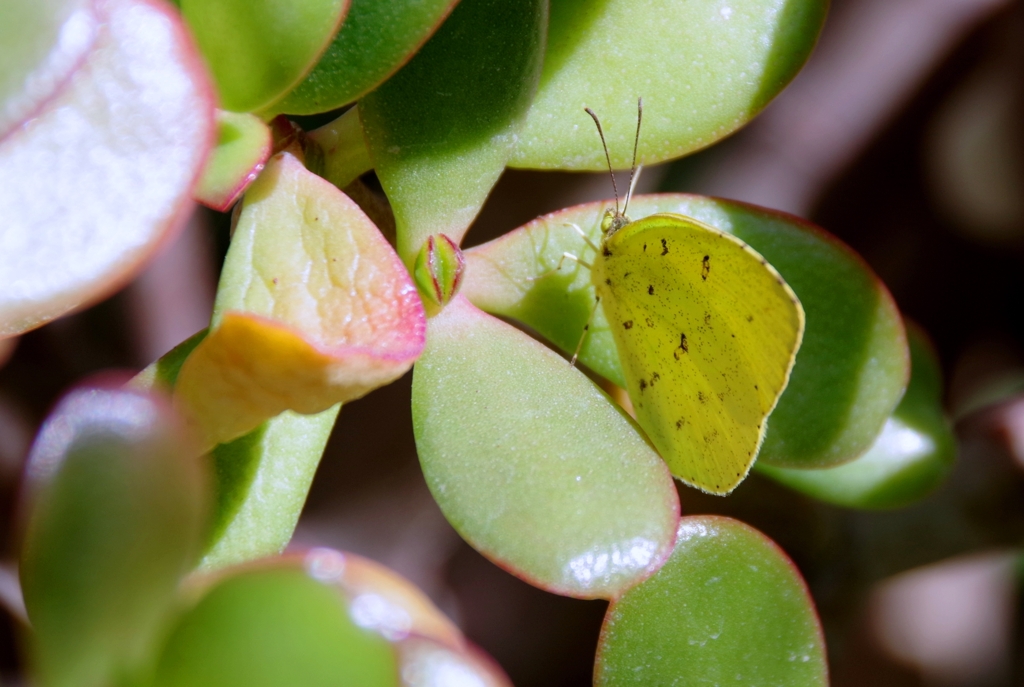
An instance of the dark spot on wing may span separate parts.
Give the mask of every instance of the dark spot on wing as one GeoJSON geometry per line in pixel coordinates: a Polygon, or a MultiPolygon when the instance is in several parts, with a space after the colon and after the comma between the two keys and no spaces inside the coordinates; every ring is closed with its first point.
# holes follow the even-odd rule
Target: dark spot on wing
{"type": "Polygon", "coordinates": [[[753,317],[752,315],[748,315],[746,318],[747,322],[752,322],[754,318],[753,317]]]}
{"type": "Polygon", "coordinates": [[[757,384],[755,384],[754,387],[755,390],[759,390],[759,388],[757,384]]]}
{"type": "Polygon", "coordinates": [[[653,285],[649,285],[648,288],[648,294],[650,295],[654,295],[654,289],[653,285]]]}
{"type": "Polygon", "coordinates": [[[627,272],[623,274],[623,278],[627,278],[633,273],[629,272],[627,272]]]}
{"type": "Polygon", "coordinates": [[[647,383],[646,380],[640,380],[639,386],[641,394],[642,393],[643,393],[647,387],[647,383]]]}
{"type": "Polygon", "coordinates": [[[645,244],[647,243],[643,244],[643,251],[645,252],[647,248],[647,244],[645,244]]]}
{"type": "Polygon", "coordinates": [[[661,239],[662,250],[661,255],[663,256],[668,254],[667,241],[666,239],[661,239]]]}
{"type": "Polygon", "coordinates": [[[697,396],[699,402],[703,404],[707,403],[707,399],[702,391],[698,391],[697,396]]]}
{"type": "Polygon", "coordinates": [[[710,271],[710,255],[704,255],[702,262],[702,270],[701,274],[702,280],[706,281],[710,271]]]}
{"type": "Polygon", "coordinates": [[[645,317],[645,322],[648,328],[653,328],[655,325],[653,319],[649,317],[647,317],[646,319],[645,317]]]}
{"type": "Polygon", "coordinates": [[[612,283],[610,278],[606,278],[605,283],[607,284],[605,285],[611,286],[612,283]]]}
{"type": "Polygon", "coordinates": [[[725,394],[724,392],[719,392],[716,394],[719,400],[720,401],[724,402],[725,394]]]}
{"type": "Polygon", "coordinates": [[[610,257],[612,254],[610,250],[607,246],[608,245],[603,245],[602,248],[602,253],[604,257],[610,257]]]}
{"type": "Polygon", "coordinates": [[[623,321],[623,326],[626,330],[631,329],[633,325],[633,320],[623,321]]]}
{"type": "Polygon", "coordinates": [[[651,377],[650,382],[650,386],[653,387],[656,382],[660,380],[660,376],[658,372],[654,372],[651,377]]]}
{"type": "Polygon", "coordinates": [[[704,319],[704,324],[710,326],[711,319],[711,315],[709,312],[705,312],[704,319]]]}
{"type": "Polygon", "coordinates": [[[685,333],[681,333],[680,338],[680,345],[674,351],[674,357],[677,361],[680,360],[680,353],[688,353],[688,345],[687,338],[685,333]]]}
{"type": "Polygon", "coordinates": [[[675,425],[677,429],[681,429],[685,424],[685,417],[681,417],[676,421],[675,425]]]}

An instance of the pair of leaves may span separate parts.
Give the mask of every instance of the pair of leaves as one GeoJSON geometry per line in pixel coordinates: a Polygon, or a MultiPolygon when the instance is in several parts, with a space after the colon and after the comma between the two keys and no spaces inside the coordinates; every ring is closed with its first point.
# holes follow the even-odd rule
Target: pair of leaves
{"type": "Polygon", "coordinates": [[[138,390],[91,388],[69,393],[46,422],[34,446],[29,463],[28,515],[20,569],[27,610],[33,626],[32,659],[40,681],[47,685],[104,685],[120,682],[143,685],[238,685],[271,687],[287,684],[334,685],[339,681],[384,687],[398,686],[400,674],[410,687],[442,687],[447,670],[495,687],[509,684],[499,668],[469,646],[456,627],[416,588],[390,570],[359,557],[324,549],[260,562],[206,576],[192,576],[180,594],[179,583],[194,565],[208,524],[208,485],[204,468],[168,403],[138,390]]]}

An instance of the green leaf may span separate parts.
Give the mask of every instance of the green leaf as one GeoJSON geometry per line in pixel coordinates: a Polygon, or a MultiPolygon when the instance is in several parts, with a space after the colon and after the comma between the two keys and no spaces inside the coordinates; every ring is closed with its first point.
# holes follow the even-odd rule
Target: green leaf
{"type": "Polygon", "coordinates": [[[340,594],[293,565],[271,563],[255,570],[241,571],[216,583],[194,607],[185,612],[170,635],[159,663],[153,687],[281,687],[288,684],[309,687],[355,685],[362,687],[389,687],[398,685],[398,670],[394,653],[384,638],[355,625],[340,594]]]}
{"type": "MultiPolygon", "coordinates": [[[[209,456],[214,476],[214,506],[213,523],[199,568],[209,570],[277,553],[283,550],[291,538],[340,408],[336,406],[312,416],[285,412],[267,421],[248,434],[229,443],[216,446],[209,456]]],[[[173,390],[179,372],[186,359],[207,334],[206,329],[180,344],[144,370],[131,383],[132,387],[144,390],[155,388],[168,392],[173,390]]]]}
{"type": "Polygon", "coordinates": [[[353,0],[343,25],[315,67],[295,89],[270,109],[272,113],[313,114],[332,110],[356,100],[383,82],[409,60],[420,47],[434,32],[459,0],[353,0]]]}
{"type": "Polygon", "coordinates": [[[237,112],[249,112],[267,107],[302,80],[330,43],[346,14],[349,4],[346,0],[181,0],[181,9],[212,72],[218,87],[222,107],[237,112]]]}
{"type": "Polygon", "coordinates": [[[398,254],[410,265],[428,236],[442,232],[459,243],[513,152],[518,128],[533,95],[539,75],[547,23],[547,0],[462,0],[439,30],[406,66],[360,103],[360,113],[377,173],[394,210],[398,233],[398,254]]]}
{"type": "MultiPolygon", "coordinates": [[[[629,214],[636,219],[658,212],[677,212],[742,238],[767,259],[796,292],[806,312],[806,330],[789,383],[770,419],[758,462],[783,466],[818,467],[834,465],[853,459],[869,448],[902,396],[910,367],[901,317],[886,288],[855,253],[819,228],[788,215],[740,203],[682,194],[663,194],[633,198],[629,214]]],[[[594,242],[600,238],[600,219],[609,202],[583,205],[543,217],[495,241],[466,251],[465,295],[482,309],[524,322],[567,353],[575,350],[595,300],[588,270],[572,262],[552,273],[564,251],[586,257],[584,242],[568,223],[578,224],[594,242]]],[[[623,385],[621,367],[606,320],[599,308],[579,355],[581,362],[616,384],[623,385]]]]}
{"type": "Polygon", "coordinates": [[[600,687],[630,685],[775,685],[790,687],[825,687],[828,683],[824,641],[813,603],[801,577],[789,559],[769,538],[743,523],[723,517],[699,516],[682,518],[674,553],[662,568],[649,579],[626,592],[610,606],[603,625],[596,662],[594,684],[600,687]]]}
{"type": "Polygon", "coordinates": [[[303,415],[287,411],[264,423],[254,431],[229,443],[218,445],[211,453],[216,481],[216,515],[208,549],[200,564],[201,569],[208,570],[279,553],[285,548],[293,534],[321,458],[341,408],[339,404],[317,414],[303,415]]]}
{"type": "Polygon", "coordinates": [[[97,388],[76,390],[63,399],[43,427],[30,455],[27,471],[31,511],[22,549],[20,571],[27,611],[34,630],[33,659],[42,683],[51,687],[106,687],[147,668],[174,603],[176,586],[197,560],[206,526],[207,484],[202,466],[166,404],[143,392],[97,388]]]}
{"type": "Polygon", "coordinates": [[[938,361],[924,333],[915,326],[908,329],[912,363],[912,373],[906,393],[870,449],[854,461],[834,468],[814,470],[789,469],[757,464],[755,468],[760,472],[793,489],[828,502],[848,507],[876,509],[902,507],[922,498],[933,490],[951,471],[956,455],[956,439],[941,406],[942,392],[941,372],[938,361]]]}
{"type": "Polygon", "coordinates": [[[628,0],[552,0],[549,42],[540,87],[524,125],[511,166],[548,169],[603,170],[606,164],[600,141],[583,106],[590,106],[602,120],[614,167],[629,168],[633,150],[638,96],[644,99],[644,119],[640,142],[640,160],[647,164],[668,160],[710,145],[748,122],[790,81],[806,60],[816,40],[826,13],[827,0],[730,0],[723,2],[694,2],[673,0],[639,3],[628,0]]]}
{"type": "Polygon", "coordinates": [[[565,595],[586,598],[614,596],[656,569],[670,548],[678,517],[678,499],[668,469],[641,436],[632,421],[601,390],[559,356],[513,328],[477,310],[460,296],[428,324],[428,347],[413,370],[413,422],[419,456],[426,481],[442,511],[458,532],[483,554],[534,585],[565,595]]]}
{"type": "Polygon", "coordinates": [[[227,212],[248,186],[258,176],[271,152],[271,131],[260,119],[252,115],[235,113],[219,110],[217,114],[218,140],[193,193],[196,200],[217,211],[227,212]]]}

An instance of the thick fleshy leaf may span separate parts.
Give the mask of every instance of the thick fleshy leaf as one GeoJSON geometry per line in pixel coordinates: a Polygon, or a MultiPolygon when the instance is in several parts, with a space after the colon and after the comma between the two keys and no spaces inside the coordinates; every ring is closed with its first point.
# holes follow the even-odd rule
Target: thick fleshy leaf
{"type": "Polygon", "coordinates": [[[906,505],[922,498],[934,489],[950,471],[956,456],[956,440],[949,422],[943,413],[941,372],[937,358],[924,332],[911,326],[908,330],[912,362],[911,378],[906,393],[870,449],[863,455],[850,463],[829,469],[789,469],[759,464],[759,471],[787,486],[816,498],[840,505],[858,508],[894,508],[906,505]]]}
{"type": "Polygon", "coordinates": [[[4,20],[0,25],[0,53],[4,56],[0,68],[0,139],[29,117],[62,87],[93,46],[100,21],[95,0],[7,0],[3,6],[4,20]]]}
{"type": "Polygon", "coordinates": [[[420,637],[409,637],[397,645],[404,687],[512,687],[512,683],[497,664],[492,659],[473,647],[457,649],[432,639],[420,637]]]}
{"type": "Polygon", "coordinates": [[[283,685],[323,686],[356,685],[363,687],[398,687],[398,670],[395,655],[385,638],[357,626],[337,592],[308,575],[299,565],[270,561],[264,564],[227,575],[206,592],[194,607],[185,612],[174,628],[162,653],[153,684],[157,687],[279,687],[283,685]]]}
{"type": "Polygon", "coordinates": [[[256,179],[271,152],[271,130],[258,118],[252,115],[233,113],[221,110],[217,112],[218,140],[194,192],[194,199],[215,210],[225,213],[238,200],[250,183],[256,179]]]}
{"type": "Polygon", "coordinates": [[[354,101],[382,83],[406,62],[437,28],[459,0],[353,0],[343,25],[315,67],[299,85],[282,100],[274,104],[272,111],[291,114],[313,114],[332,110],[354,101]]]}
{"type": "Polygon", "coordinates": [[[333,121],[308,133],[305,140],[305,153],[307,166],[339,188],[343,189],[373,167],[364,139],[358,106],[354,106],[333,121]]]}
{"type": "Polygon", "coordinates": [[[539,77],[547,23],[547,0],[462,0],[437,32],[406,66],[360,102],[360,111],[375,168],[394,211],[398,232],[398,252],[410,265],[428,236],[442,232],[459,243],[515,149],[518,127],[530,103],[539,77]]]}
{"type": "Polygon", "coordinates": [[[595,685],[784,685],[788,687],[825,687],[828,683],[824,640],[815,609],[802,578],[786,555],[767,537],[743,523],[723,517],[698,516],[681,519],[678,540],[672,556],[654,576],[626,592],[610,606],[603,625],[595,668],[595,685]]]}
{"type": "Polygon", "coordinates": [[[129,279],[178,224],[188,210],[189,193],[211,146],[214,132],[212,97],[206,74],[179,17],[172,8],[155,0],[108,0],[95,47],[68,83],[40,114],[0,142],[0,210],[5,226],[0,235],[0,337],[28,330],[102,296],[129,279]]]}
{"type": "MultiPolygon", "coordinates": [[[[630,213],[634,219],[662,211],[687,215],[744,240],[770,261],[798,296],[806,314],[806,329],[789,384],[769,419],[767,433],[758,461],[788,467],[824,467],[848,461],[868,450],[901,397],[909,371],[909,361],[902,321],[889,293],[864,262],[844,245],[818,228],[795,217],[736,202],[682,194],[640,196],[631,200],[630,213]]],[[[589,270],[567,261],[559,271],[553,272],[564,251],[586,257],[585,244],[568,222],[580,226],[594,242],[599,239],[601,215],[609,203],[591,203],[545,216],[495,241],[466,251],[467,264],[464,294],[480,308],[524,322],[566,352],[575,350],[595,301],[589,270]]],[[[607,323],[599,308],[583,344],[579,360],[614,383],[623,385],[621,367],[607,323]]]]}
{"type": "Polygon", "coordinates": [[[582,108],[589,105],[601,118],[614,167],[628,169],[633,151],[638,96],[644,99],[644,117],[638,157],[645,164],[668,160],[712,144],[749,121],[789,82],[805,61],[816,40],[826,12],[827,0],[729,0],[725,2],[692,2],[673,0],[640,3],[624,0],[590,3],[577,0],[554,0],[551,7],[550,32],[540,87],[520,135],[511,166],[549,169],[602,170],[607,163],[593,124],[582,108]]]}
{"type": "Polygon", "coordinates": [[[360,396],[403,375],[423,349],[425,325],[424,309],[407,272],[385,239],[355,203],[329,183],[306,170],[290,153],[276,154],[246,194],[221,278],[212,331],[187,359],[177,380],[176,395],[188,420],[198,427],[210,446],[235,439],[286,409],[311,415],[360,396]]]}
{"type": "Polygon", "coordinates": [[[347,0],[181,0],[181,10],[192,30],[216,81],[222,107],[237,112],[249,112],[267,107],[301,81],[327,48],[342,22],[349,7],[347,0]]]}
{"type": "Polygon", "coordinates": [[[482,313],[460,296],[429,322],[427,349],[415,368],[413,383],[413,422],[419,456],[428,486],[448,520],[470,544],[503,567],[541,588],[565,595],[586,598],[614,596],[655,570],[671,548],[678,516],[677,495],[668,470],[623,411],[595,385],[562,358],[515,329],[482,313]]]}
{"type": "MultiPolygon", "coordinates": [[[[280,553],[290,541],[340,408],[336,406],[314,415],[302,415],[288,411],[268,420],[248,434],[228,443],[215,446],[210,455],[213,468],[215,493],[213,523],[199,569],[208,570],[280,553]]],[[[131,384],[134,388],[173,391],[183,362],[206,335],[205,329],[181,344],[137,375],[131,384]]]]}
{"type": "Polygon", "coordinates": [[[400,641],[412,635],[432,640],[456,649],[465,648],[465,640],[458,628],[438,609],[422,591],[406,579],[383,565],[355,554],[324,548],[315,548],[303,553],[285,556],[289,559],[301,563],[312,577],[339,590],[347,600],[351,615],[361,627],[374,630],[392,642],[400,641]]]}
{"type": "Polygon", "coordinates": [[[64,398],[44,425],[34,445],[27,468],[29,514],[19,568],[25,602],[34,631],[33,658],[42,684],[58,687],[98,687],[119,682],[145,666],[176,602],[174,593],[181,577],[195,564],[206,528],[207,480],[193,447],[182,434],[182,427],[165,402],[139,391],[96,388],[76,390],[64,398]]]}

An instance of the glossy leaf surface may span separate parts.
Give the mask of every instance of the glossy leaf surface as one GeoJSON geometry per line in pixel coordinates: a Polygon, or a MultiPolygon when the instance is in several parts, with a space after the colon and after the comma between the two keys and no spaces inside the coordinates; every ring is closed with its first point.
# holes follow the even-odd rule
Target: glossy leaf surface
{"type": "Polygon", "coordinates": [[[399,683],[395,656],[385,639],[356,625],[338,593],[310,576],[295,565],[271,564],[237,572],[216,583],[177,623],[162,653],[154,683],[155,687],[254,687],[358,685],[368,687],[392,687],[399,683]]]}
{"type": "Polygon", "coordinates": [[[194,192],[194,199],[215,210],[226,213],[253,180],[258,176],[271,152],[271,136],[269,128],[259,119],[252,115],[233,113],[221,110],[217,112],[218,140],[194,192]]]}
{"type": "Polygon", "coordinates": [[[0,25],[0,54],[4,55],[0,68],[0,139],[28,118],[51,97],[56,94],[93,46],[100,23],[99,9],[93,0],[7,0],[3,6],[4,20],[0,25]]]}
{"type": "MultiPolygon", "coordinates": [[[[248,434],[228,443],[216,446],[209,455],[214,477],[214,506],[213,523],[199,568],[208,570],[280,553],[290,541],[340,408],[336,406],[314,415],[302,415],[288,411],[268,420],[248,434]]],[[[158,388],[167,392],[173,391],[183,362],[206,335],[205,329],[181,344],[144,370],[132,382],[132,386],[142,389],[158,388]]]]}
{"type": "Polygon", "coordinates": [[[206,527],[207,480],[193,447],[182,435],[182,426],[164,402],[142,392],[97,388],[76,390],[63,399],[43,427],[31,453],[27,469],[30,514],[21,556],[20,573],[26,606],[34,630],[33,657],[42,684],[53,686],[99,687],[136,674],[152,656],[153,645],[168,620],[179,580],[197,561],[206,527]]]}
{"type": "Polygon", "coordinates": [[[473,647],[457,649],[428,638],[410,637],[397,644],[397,649],[402,670],[403,687],[512,687],[512,683],[497,664],[489,657],[473,647]]]}
{"type": "Polygon", "coordinates": [[[678,541],[671,557],[657,573],[613,602],[605,618],[596,660],[594,684],[602,687],[628,685],[784,685],[788,687],[825,687],[828,683],[824,641],[812,600],[801,577],[787,556],[767,537],[743,523],[723,517],[693,516],[681,519],[678,541]]]}
{"type": "Polygon", "coordinates": [[[785,469],[761,464],[759,471],[785,485],[816,498],[839,505],[857,508],[897,508],[918,500],[934,489],[951,470],[956,454],[956,440],[941,404],[943,390],[939,363],[924,332],[911,327],[908,331],[912,362],[912,373],[906,393],[870,449],[854,461],[834,468],[818,470],[785,469]]]}
{"type": "Polygon", "coordinates": [[[236,439],[284,410],[315,414],[396,379],[408,369],[424,347],[424,309],[410,277],[389,244],[354,202],[326,181],[307,171],[291,153],[275,154],[245,197],[221,278],[212,331],[185,362],[177,382],[176,395],[188,419],[198,427],[210,445],[236,439]]]}
{"type": "Polygon", "coordinates": [[[644,99],[644,119],[639,158],[646,164],[664,161],[710,145],[748,122],[794,77],[812,49],[825,16],[828,0],[729,0],[725,2],[695,2],[660,0],[640,4],[626,0],[610,0],[598,3],[581,0],[553,0],[551,7],[550,35],[540,87],[520,136],[512,166],[550,169],[603,170],[607,164],[592,122],[582,109],[587,105],[600,115],[615,168],[629,168],[633,149],[638,96],[644,99]]]}
{"type": "MultiPolygon", "coordinates": [[[[634,197],[629,214],[635,219],[661,211],[686,215],[743,239],[768,260],[798,295],[806,314],[806,329],[789,383],[770,419],[758,460],[776,465],[809,467],[834,465],[852,459],[869,448],[902,395],[910,367],[902,321],[886,288],[855,253],[820,229],[791,216],[739,203],[677,193],[634,197]]],[[[552,272],[564,251],[586,258],[589,250],[569,223],[578,225],[596,242],[601,215],[609,203],[593,203],[547,215],[495,241],[466,251],[465,296],[483,309],[525,322],[564,351],[573,352],[595,301],[589,271],[568,261],[560,271],[552,272]]],[[[604,314],[599,310],[580,351],[580,361],[615,384],[624,384],[619,360],[604,314]]]]}
{"type": "Polygon", "coordinates": [[[429,323],[427,349],[415,368],[413,384],[413,420],[418,452],[428,486],[448,520],[479,551],[513,573],[551,592],[586,598],[614,596],[655,570],[671,547],[678,515],[677,495],[666,466],[641,437],[631,420],[597,387],[561,357],[511,327],[479,311],[460,296],[429,323]]]}
{"type": "Polygon", "coordinates": [[[214,134],[212,98],[206,74],[178,15],[164,3],[147,0],[109,0],[94,50],[61,91],[38,116],[0,142],[0,204],[5,226],[0,235],[0,337],[26,331],[105,295],[132,277],[147,257],[172,233],[188,210],[190,189],[204,162],[214,134]]]}
{"type": "Polygon", "coordinates": [[[327,47],[343,21],[349,5],[347,0],[181,0],[181,9],[192,30],[216,81],[222,107],[237,112],[249,112],[264,108],[281,97],[307,74],[327,47]]]}
{"type": "Polygon", "coordinates": [[[547,22],[547,0],[462,0],[437,32],[406,66],[360,102],[360,111],[375,168],[394,211],[398,230],[398,252],[409,265],[428,236],[442,232],[459,243],[513,152],[520,121],[530,103],[539,76],[547,22]]]}
{"type": "Polygon", "coordinates": [[[315,548],[300,554],[292,554],[285,557],[301,564],[312,577],[337,589],[347,601],[352,616],[361,627],[374,630],[393,643],[413,635],[429,639],[455,649],[464,649],[465,641],[457,626],[441,612],[422,591],[406,579],[379,563],[355,554],[324,548],[315,548]]]}
{"type": "Polygon", "coordinates": [[[314,68],[298,86],[272,108],[274,112],[293,114],[312,114],[329,111],[356,100],[383,82],[409,59],[437,28],[458,0],[352,0],[348,14],[340,30],[314,68]]]}
{"type": "Polygon", "coordinates": [[[364,139],[358,106],[351,108],[335,120],[308,133],[306,144],[307,166],[339,188],[343,189],[373,167],[364,139]],[[319,159],[319,164],[311,164],[314,157],[310,150],[311,144],[315,147],[315,157],[319,159]]]}

